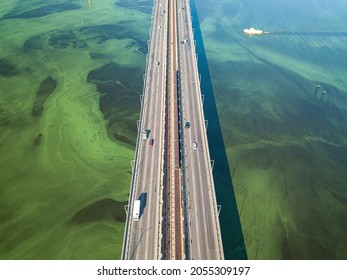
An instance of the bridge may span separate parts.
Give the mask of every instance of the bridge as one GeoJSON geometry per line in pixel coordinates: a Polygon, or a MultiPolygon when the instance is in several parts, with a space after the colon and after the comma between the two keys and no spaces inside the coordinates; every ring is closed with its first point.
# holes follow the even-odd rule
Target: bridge
{"type": "Polygon", "coordinates": [[[197,259],[224,259],[217,206],[203,110],[203,99],[201,94],[189,4],[189,0],[156,0],[154,4],[148,54],[146,60],[146,73],[144,77],[144,86],[141,98],[141,110],[133,169],[122,254],[122,259],[152,260],[197,259]],[[140,208],[136,210],[135,201],[140,204],[140,208]],[[134,210],[139,217],[133,218],[134,210]]]}

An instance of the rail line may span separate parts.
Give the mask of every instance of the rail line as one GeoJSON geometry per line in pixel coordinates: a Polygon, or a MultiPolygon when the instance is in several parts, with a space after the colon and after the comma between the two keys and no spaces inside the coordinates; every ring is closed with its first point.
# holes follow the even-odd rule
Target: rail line
{"type": "Polygon", "coordinates": [[[166,152],[166,176],[165,185],[166,195],[165,199],[166,227],[164,230],[165,242],[165,246],[164,259],[184,259],[184,252],[182,212],[182,195],[181,190],[182,183],[180,165],[180,150],[179,131],[178,108],[178,90],[177,75],[178,71],[177,50],[177,19],[176,0],[169,0],[168,15],[168,40],[167,44],[168,48],[167,79],[166,97],[167,103],[167,111],[166,118],[167,122],[166,135],[166,141],[167,145],[166,152]]]}

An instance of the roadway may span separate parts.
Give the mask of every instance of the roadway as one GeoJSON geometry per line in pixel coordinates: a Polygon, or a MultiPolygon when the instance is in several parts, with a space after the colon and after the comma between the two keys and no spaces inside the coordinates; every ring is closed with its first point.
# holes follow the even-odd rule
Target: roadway
{"type": "Polygon", "coordinates": [[[130,197],[123,248],[122,259],[161,259],[162,227],[163,168],[164,156],[165,95],[167,43],[167,10],[168,0],[155,1],[153,12],[151,33],[149,47],[149,55],[147,58],[146,75],[143,96],[141,102],[141,118],[139,124],[139,131],[138,135],[130,197]],[[132,215],[132,205],[136,199],[141,199],[141,215],[139,221],[134,221],[132,215]],[[142,132],[147,129],[151,130],[147,140],[143,139],[142,132]],[[151,139],[154,139],[153,147],[149,145],[151,139]]]}
{"type": "Polygon", "coordinates": [[[181,113],[183,161],[183,182],[187,208],[186,215],[188,230],[188,251],[189,259],[224,259],[217,208],[210,158],[204,119],[203,108],[197,64],[190,12],[190,8],[188,0],[178,0],[178,24],[180,79],[181,83],[181,113]],[[186,122],[190,122],[190,128],[183,128],[186,122]],[[197,142],[197,148],[193,149],[193,142],[197,142]]]}

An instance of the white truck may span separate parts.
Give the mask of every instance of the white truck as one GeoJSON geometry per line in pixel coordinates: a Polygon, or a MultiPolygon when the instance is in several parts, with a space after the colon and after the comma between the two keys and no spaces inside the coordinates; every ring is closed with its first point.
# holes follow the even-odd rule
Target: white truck
{"type": "Polygon", "coordinates": [[[134,221],[138,221],[140,217],[140,212],[141,202],[140,200],[136,200],[134,201],[133,210],[133,219],[134,221]]]}

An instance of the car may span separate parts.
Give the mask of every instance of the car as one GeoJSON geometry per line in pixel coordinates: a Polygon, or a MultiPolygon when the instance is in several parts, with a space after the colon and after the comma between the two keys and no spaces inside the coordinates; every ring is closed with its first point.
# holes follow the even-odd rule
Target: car
{"type": "Polygon", "coordinates": [[[148,129],[144,131],[143,134],[143,139],[146,139],[144,140],[148,139],[149,133],[150,135],[150,129],[149,131],[148,129]]]}
{"type": "Polygon", "coordinates": [[[156,66],[159,66],[160,65],[160,61],[157,61],[156,64],[156,66]]]}
{"type": "Polygon", "coordinates": [[[152,147],[154,143],[154,139],[151,139],[149,143],[149,146],[152,147]]]}
{"type": "Polygon", "coordinates": [[[197,142],[193,142],[193,149],[197,149],[197,145],[198,146],[197,142]]]}
{"type": "Polygon", "coordinates": [[[190,122],[186,122],[185,125],[186,128],[190,128],[190,122]]]}

